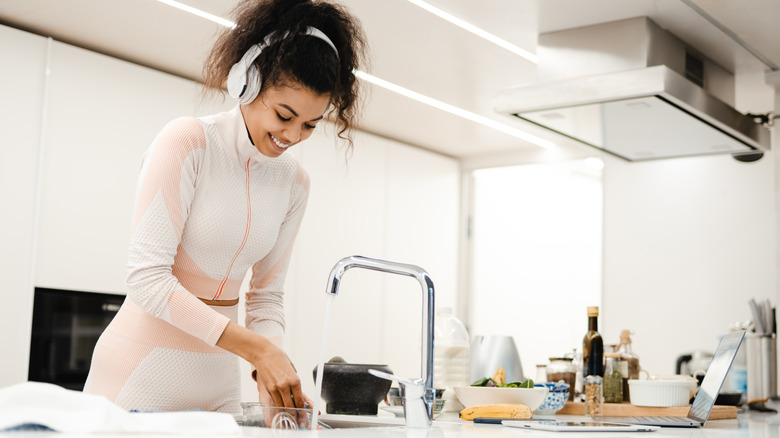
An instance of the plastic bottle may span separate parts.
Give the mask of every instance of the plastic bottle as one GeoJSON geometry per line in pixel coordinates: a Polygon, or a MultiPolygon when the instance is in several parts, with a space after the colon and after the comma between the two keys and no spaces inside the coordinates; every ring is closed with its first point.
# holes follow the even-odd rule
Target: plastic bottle
{"type": "Polygon", "coordinates": [[[434,352],[434,386],[438,389],[444,389],[443,397],[446,401],[443,410],[448,411],[461,411],[463,407],[456,398],[454,388],[456,386],[469,386],[469,349],[470,337],[463,323],[454,316],[451,308],[441,308],[436,311],[435,323],[434,352]]]}

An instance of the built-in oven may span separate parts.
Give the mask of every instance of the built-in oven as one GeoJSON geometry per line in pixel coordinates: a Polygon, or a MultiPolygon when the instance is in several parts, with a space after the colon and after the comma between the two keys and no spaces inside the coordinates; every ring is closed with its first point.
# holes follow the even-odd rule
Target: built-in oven
{"type": "Polygon", "coordinates": [[[125,298],[123,295],[44,288],[35,288],[28,380],[53,383],[69,389],[82,390],[88,373],[94,348],[98,338],[116,314],[125,298]]]}

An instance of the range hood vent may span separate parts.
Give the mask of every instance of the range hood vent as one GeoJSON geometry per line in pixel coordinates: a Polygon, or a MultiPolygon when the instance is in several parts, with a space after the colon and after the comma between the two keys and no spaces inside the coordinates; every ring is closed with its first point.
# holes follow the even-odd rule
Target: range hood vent
{"type": "Polygon", "coordinates": [[[507,90],[496,100],[496,112],[509,114],[629,161],[640,161],[679,157],[728,153],[735,155],[768,150],[770,142],[769,130],[733,108],[735,81],[731,73],[686,45],[678,38],[662,29],[646,16],[632,19],[539,35],[539,59],[538,72],[542,83],[507,90]]]}

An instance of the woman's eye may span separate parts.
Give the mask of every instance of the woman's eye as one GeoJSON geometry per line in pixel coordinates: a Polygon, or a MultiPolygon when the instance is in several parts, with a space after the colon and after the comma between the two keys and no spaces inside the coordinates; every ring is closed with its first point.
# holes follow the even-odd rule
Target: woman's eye
{"type": "Polygon", "coordinates": [[[290,118],[284,118],[281,114],[277,113],[277,117],[282,121],[289,121],[292,119],[290,118]]]}
{"type": "Polygon", "coordinates": [[[315,129],[316,127],[316,125],[313,125],[306,123],[303,125],[308,129],[315,129]]]}

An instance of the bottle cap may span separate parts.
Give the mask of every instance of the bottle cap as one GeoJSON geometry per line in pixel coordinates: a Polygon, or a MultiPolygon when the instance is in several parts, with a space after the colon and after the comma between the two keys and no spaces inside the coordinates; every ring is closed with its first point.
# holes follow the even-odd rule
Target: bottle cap
{"type": "Polygon", "coordinates": [[[597,306],[587,307],[588,317],[597,317],[599,314],[599,309],[597,306]]]}
{"type": "Polygon", "coordinates": [[[552,361],[567,361],[572,362],[573,360],[573,358],[567,357],[550,357],[549,360],[552,361]]]}

